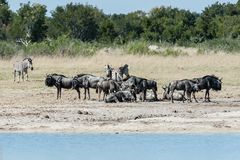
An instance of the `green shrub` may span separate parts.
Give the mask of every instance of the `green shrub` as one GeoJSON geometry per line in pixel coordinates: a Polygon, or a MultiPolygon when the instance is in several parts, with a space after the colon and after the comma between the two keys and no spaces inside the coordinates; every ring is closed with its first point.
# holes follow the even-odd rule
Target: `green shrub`
{"type": "Polygon", "coordinates": [[[0,41],[0,57],[3,58],[9,58],[16,54],[20,49],[21,47],[16,44],[12,43],[13,42],[4,41],[0,41]]]}
{"type": "Polygon", "coordinates": [[[124,50],[129,54],[139,54],[144,55],[149,53],[148,47],[149,45],[149,43],[145,41],[132,41],[128,43],[123,46],[124,50]]]}

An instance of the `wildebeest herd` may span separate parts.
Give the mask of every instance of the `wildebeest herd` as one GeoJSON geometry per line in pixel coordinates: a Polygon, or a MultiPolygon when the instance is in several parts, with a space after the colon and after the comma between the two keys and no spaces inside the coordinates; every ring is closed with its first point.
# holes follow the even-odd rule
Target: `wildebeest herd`
{"type": "MultiPolygon", "coordinates": [[[[72,89],[76,90],[78,94],[78,98],[81,99],[80,89],[84,89],[84,99],[86,99],[88,93],[88,98],[90,101],[90,88],[95,89],[98,96],[98,100],[101,101],[101,94],[103,91],[103,96],[102,100],[107,103],[128,102],[136,102],[138,99],[142,101],[157,101],[170,100],[173,104],[174,100],[181,101],[185,101],[192,102],[191,96],[197,102],[198,102],[195,96],[195,93],[202,90],[206,90],[204,98],[205,101],[210,102],[210,96],[209,92],[211,89],[217,91],[221,90],[222,86],[222,80],[214,75],[208,75],[198,78],[189,79],[177,80],[171,82],[167,85],[162,87],[164,92],[162,98],[158,98],[157,92],[158,88],[156,81],[145,78],[135,76],[129,74],[129,68],[127,64],[116,69],[115,69],[108,65],[104,66],[106,73],[106,77],[102,77],[89,74],[79,74],[73,77],[67,77],[63,75],[54,73],[46,75],[45,81],[45,85],[49,87],[55,86],[57,89],[57,99],[61,98],[61,94],[62,88],[67,89],[72,89]],[[153,92],[146,92],[150,90],[153,92]]],[[[18,72],[20,82],[20,76],[21,74],[24,81],[24,74],[27,74],[27,80],[28,78],[28,68],[33,69],[33,64],[31,58],[26,58],[21,62],[19,62],[14,65],[14,82],[16,77],[16,73],[18,72]]]]}

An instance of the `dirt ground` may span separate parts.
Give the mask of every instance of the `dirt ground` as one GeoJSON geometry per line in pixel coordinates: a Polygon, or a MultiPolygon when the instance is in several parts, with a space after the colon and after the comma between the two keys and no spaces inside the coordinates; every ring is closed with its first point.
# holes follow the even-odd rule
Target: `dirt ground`
{"type": "MultiPolygon", "coordinates": [[[[91,101],[77,100],[77,94],[75,90],[63,90],[62,96],[62,100],[56,100],[56,88],[28,89],[1,89],[0,98],[1,96],[0,107],[0,132],[60,132],[83,133],[202,133],[215,132],[219,133],[232,132],[240,132],[240,94],[231,94],[231,90],[240,90],[240,87],[229,87],[221,92],[210,92],[210,95],[213,97],[212,102],[208,103],[199,98],[204,96],[204,92],[198,93],[199,103],[188,103],[176,102],[173,104],[169,102],[145,102],[129,103],[107,104],[103,102],[99,102],[94,98],[98,97],[93,92],[91,101]]],[[[36,83],[33,81],[21,83],[24,84],[36,83]]]]}
{"type": "MultiPolygon", "coordinates": [[[[198,55],[178,57],[145,56],[129,55],[124,55],[123,54],[101,54],[91,57],[33,57],[34,70],[30,72],[30,82],[13,83],[13,63],[16,59],[8,60],[0,60],[0,132],[65,132],[88,133],[134,133],[138,132],[151,133],[189,133],[216,132],[220,133],[231,132],[240,132],[240,80],[239,76],[240,70],[240,55],[217,54],[210,55],[198,55]],[[81,73],[89,73],[96,75],[104,76],[104,71],[103,66],[111,63],[114,67],[129,63],[130,69],[130,74],[155,80],[158,82],[158,96],[161,97],[163,90],[160,88],[173,80],[198,77],[208,74],[214,74],[223,78],[222,91],[218,92],[209,91],[212,99],[212,103],[206,103],[201,99],[204,95],[204,92],[196,93],[199,103],[187,103],[177,102],[173,104],[169,102],[159,102],[149,103],[145,102],[131,103],[107,104],[103,102],[98,102],[96,93],[92,90],[92,97],[91,101],[78,100],[76,91],[72,90],[63,90],[61,100],[56,100],[56,88],[49,88],[44,85],[44,76],[48,73],[60,73],[68,76],[72,76],[81,73]]],[[[80,92],[83,98],[83,91],[80,92]]]]}

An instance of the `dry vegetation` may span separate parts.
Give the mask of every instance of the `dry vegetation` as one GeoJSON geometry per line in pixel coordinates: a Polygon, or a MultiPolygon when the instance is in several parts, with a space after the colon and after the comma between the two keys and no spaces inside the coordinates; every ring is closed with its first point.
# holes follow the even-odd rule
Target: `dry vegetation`
{"type": "MultiPolygon", "coordinates": [[[[30,74],[30,82],[13,83],[12,64],[19,57],[16,57],[11,60],[0,60],[0,114],[0,126],[2,131],[38,131],[42,132],[49,131],[80,132],[162,132],[170,131],[183,132],[204,132],[239,131],[240,124],[238,110],[240,110],[240,80],[239,76],[240,72],[240,56],[223,54],[199,55],[176,57],[146,56],[126,55],[119,53],[100,53],[92,57],[33,57],[34,70],[30,74]],[[214,74],[223,78],[223,90],[220,92],[210,92],[215,102],[207,104],[202,102],[198,104],[194,103],[190,104],[186,104],[178,103],[174,105],[168,102],[125,104],[114,104],[110,105],[94,100],[97,94],[93,94],[93,101],[84,101],[76,99],[77,97],[76,91],[64,90],[62,94],[62,100],[56,101],[56,89],[44,87],[44,78],[46,73],[61,73],[67,76],[73,76],[80,73],[90,73],[95,75],[104,76],[104,65],[109,64],[117,67],[126,63],[130,65],[130,74],[157,80],[159,87],[158,93],[160,97],[162,93],[161,86],[172,80],[178,79],[198,77],[208,74],[214,74]],[[89,112],[84,115],[84,111],[89,112]]],[[[203,97],[203,91],[197,94],[198,98],[203,97]]]]}

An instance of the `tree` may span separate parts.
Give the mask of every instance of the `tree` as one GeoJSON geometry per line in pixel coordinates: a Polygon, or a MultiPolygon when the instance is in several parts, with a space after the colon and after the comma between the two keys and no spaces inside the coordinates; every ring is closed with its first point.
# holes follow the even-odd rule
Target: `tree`
{"type": "Polygon", "coordinates": [[[50,20],[49,31],[48,33],[50,36],[55,38],[61,35],[67,35],[71,37],[72,38],[78,39],[82,41],[89,41],[96,40],[98,35],[99,23],[100,22],[102,17],[104,17],[103,13],[96,8],[89,5],[75,4],[71,3],[66,5],[66,7],[57,7],[55,11],[52,13],[52,17],[50,20]]]}
{"type": "Polygon", "coordinates": [[[30,40],[34,42],[42,41],[46,36],[47,29],[46,22],[46,16],[45,16],[47,11],[46,8],[46,6],[39,4],[36,3],[32,5],[29,3],[26,4],[21,4],[21,8],[17,11],[17,14],[15,14],[11,27],[10,31],[13,38],[18,39],[26,39],[30,40]]]}
{"type": "Polygon", "coordinates": [[[108,19],[104,20],[100,25],[99,30],[99,39],[102,43],[103,42],[109,43],[114,41],[114,40],[117,36],[117,34],[114,28],[114,26],[113,22],[108,19]]]}
{"type": "Polygon", "coordinates": [[[156,41],[164,41],[172,43],[175,43],[180,40],[189,41],[191,37],[196,20],[196,19],[198,15],[184,10],[180,10],[176,8],[166,7],[168,8],[162,7],[158,8],[155,8],[150,11],[148,18],[145,22],[145,27],[144,36],[147,40],[156,41]]]}
{"type": "Polygon", "coordinates": [[[0,0],[0,39],[2,40],[6,39],[7,26],[8,26],[11,20],[11,11],[9,9],[8,3],[4,0],[0,0]]]}

